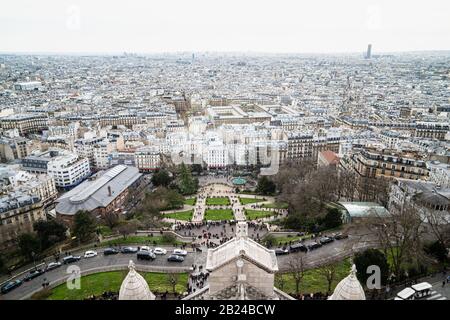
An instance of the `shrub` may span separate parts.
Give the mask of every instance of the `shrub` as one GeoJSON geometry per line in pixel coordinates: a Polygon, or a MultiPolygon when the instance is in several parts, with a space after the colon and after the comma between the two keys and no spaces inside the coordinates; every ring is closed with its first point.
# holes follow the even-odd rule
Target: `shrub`
{"type": "Polygon", "coordinates": [[[177,242],[176,238],[173,234],[169,233],[164,233],[162,237],[163,242],[169,244],[173,244],[177,242]]]}

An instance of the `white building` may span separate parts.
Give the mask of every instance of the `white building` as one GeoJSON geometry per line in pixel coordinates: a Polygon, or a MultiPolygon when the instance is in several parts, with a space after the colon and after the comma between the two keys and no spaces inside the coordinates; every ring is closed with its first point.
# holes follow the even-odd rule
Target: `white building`
{"type": "Polygon", "coordinates": [[[146,148],[141,148],[137,150],[134,154],[135,160],[135,165],[141,172],[145,172],[154,171],[161,167],[161,157],[160,153],[156,147],[144,147],[146,148]]]}
{"type": "Polygon", "coordinates": [[[450,166],[449,164],[441,163],[437,161],[431,161],[426,163],[429,170],[429,181],[430,181],[443,188],[450,188],[450,166]]]}
{"type": "Polygon", "coordinates": [[[107,139],[104,139],[104,140],[100,142],[94,146],[94,165],[96,170],[103,170],[109,168],[110,160],[111,153],[115,151],[116,147],[115,143],[112,142],[107,139]]]}
{"type": "Polygon", "coordinates": [[[54,178],[46,174],[34,174],[20,169],[20,165],[7,165],[0,168],[0,187],[1,193],[8,194],[14,191],[18,191],[31,196],[37,196],[44,204],[48,204],[57,197],[57,192],[54,178]]]}
{"type": "Polygon", "coordinates": [[[54,177],[56,186],[62,188],[69,188],[77,185],[80,183],[91,174],[89,159],[80,157],[78,155],[71,153],[66,153],[55,157],[47,163],[47,171],[48,175],[54,177]]]}
{"type": "Polygon", "coordinates": [[[213,137],[208,140],[206,145],[203,151],[203,158],[209,169],[210,168],[224,168],[229,164],[228,159],[228,153],[225,145],[224,145],[223,141],[216,137],[213,137]]]}
{"type": "Polygon", "coordinates": [[[380,135],[381,141],[386,145],[387,149],[396,149],[398,145],[399,139],[400,134],[398,132],[394,131],[382,131],[380,135]]]}
{"type": "Polygon", "coordinates": [[[99,138],[95,137],[94,138],[90,138],[80,139],[76,140],[74,145],[75,149],[75,151],[80,157],[87,158],[89,161],[90,167],[93,168],[95,167],[94,152],[94,148],[97,144],[103,140],[103,138],[99,138]]]}
{"type": "Polygon", "coordinates": [[[48,136],[59,136],[64,135],[76,137],[78,133],[78,131],[80,127],[80,123],[78,122],[72,122],[65,126],[49,126],[48,131],[48,136]]]}
{"type": "Polygon", "coordinates": [[[18,91],[29,91],[38,90],[42,88],[42,83],[39,81],[31,81],[27,82],[21,82],[14,84],[14,89],[18,91]]]}

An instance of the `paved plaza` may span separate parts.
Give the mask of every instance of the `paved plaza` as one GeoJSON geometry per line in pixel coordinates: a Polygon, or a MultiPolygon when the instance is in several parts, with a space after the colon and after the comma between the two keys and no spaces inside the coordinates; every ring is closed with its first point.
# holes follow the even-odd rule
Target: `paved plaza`
{"type": "MultiPolygon", "coordinates": [[[[216,178],[210,182],[212,183],[201,186],[196,196],[197,200],[195,206],[185,205],[182,209],[169,211],[171,213],[182,212],[188,210],[192,210],[193,212],[191,223],[202,223],[205,219],[205,214],[208,209],[213,209],[232,210],[235,221],[244,221],[248,220],[245,214],[245,210],[253,210],[266,211],[269,213],[273,213],[273,216],[281,217],[287,214],[286,209],[265,208],[261,205],[268,204],[273,204],[276,200],[272,197],[255,195],[241,194],[235,192],[235,187],[231,186],[227,178],[216,178]],[[207,205],[207,198],[228,198],[230,205],[207,205]],[[265,199],[255,203],[241,204],[239,198],[260,199],[265,199]]],[[[184,223],[189,223],[186,221],[168,219],[169,222],[184,223]]],[[[269,218],[259,218],[258,221],[262,223],[266,222],[269,218]]]]}

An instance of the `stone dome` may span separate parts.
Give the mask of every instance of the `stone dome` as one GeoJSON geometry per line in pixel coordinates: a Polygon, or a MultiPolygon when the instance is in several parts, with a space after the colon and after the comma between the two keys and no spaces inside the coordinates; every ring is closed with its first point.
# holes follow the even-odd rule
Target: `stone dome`
{"type": "Polygon", "coordinates": [[[356,266],[353,264],[350,274],[345,278],[338,283],[333,293],[329,298],[329,300],[366,300],[364,290],[357,278],[356,273],[356,266]]]}
{"type": "Polygon", "coordinates": [[[135,266],[132,260],[130,260],[129,265],[129,271],[127,275],[123,281],[120,288],[119,295],[119,300],[155,300],[155,295],[151,292],[147,283],[145,279],[135,270],[135,266]]]}

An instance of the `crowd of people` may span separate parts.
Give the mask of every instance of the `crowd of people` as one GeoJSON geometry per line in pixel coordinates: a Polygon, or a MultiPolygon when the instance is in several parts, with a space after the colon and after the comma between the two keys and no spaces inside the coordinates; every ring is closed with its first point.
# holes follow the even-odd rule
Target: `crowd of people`
{"type": "MultiPolygon", "coordinates": [[[[224,243],[235,236],[235,227],[236,221],[212,221],[208,222],[202,221],[204,222],[193,222],[182,224],[180,223],[175,225],[175,231],[186,237],[192,237],[195,243],[199,245],[203,245],[212,248],[224,243]]],[[[260,240],[264,234],[268,231],[268,225],[254,222],[249,222],[248,225],[249,231],[249,235],[256,240],[260,240]]]]}
{"type": "Polygon", "coordinates": [[[119,293],[110,291],[106,291],[99,295],[92,295],[88,296],[85,300],[118,300],[118,294],[119,293]]]}
{"type": "Polygon", "coordinates": [[[328,299],[328,295],[321,292],[317,292],[319,293],[301,294],[296,297],[299,300],[326,300],[328,299]]]}
{"type": "Polygon", "coordinates": [[[193,272],[189,275],[188,288],[187,286],[188,294],[190,294],[196,292],[196,291],[201,289],[206,285],[206,281],[209,277],[209,273],[208,272],[203,270],[203,266],[201,265],[197,265],[193,264],[192,267],[193,272]]]}

